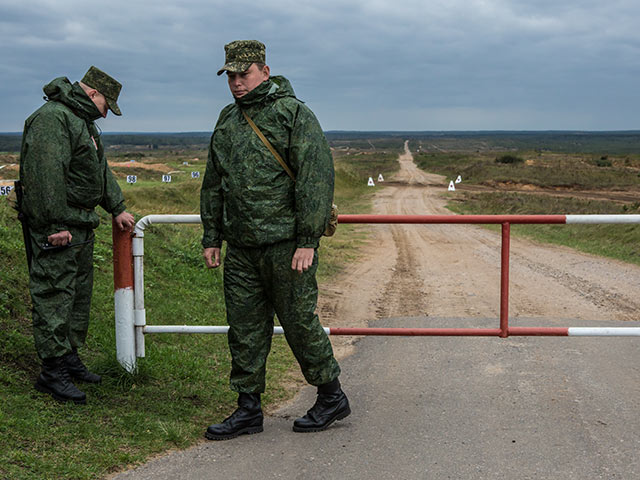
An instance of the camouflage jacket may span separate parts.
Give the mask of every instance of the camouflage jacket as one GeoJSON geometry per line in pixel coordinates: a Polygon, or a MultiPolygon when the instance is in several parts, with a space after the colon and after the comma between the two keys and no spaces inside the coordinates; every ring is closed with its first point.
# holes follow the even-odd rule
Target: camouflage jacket
{"type": "Polygon", "coordinates": [[[224,239],[234,246],[253,247],[267,245],[286,240],[295,240],[297,247],[318,247],[320,238],[328,223],[333,199],[334,179],[333,159],[320,125],[311,110],[296,98],[289,82],[284,77],[273,77],[222,110],[211,139],[208,162],[201,192],[201,215],[204,228],[203,247],[219,247],[224,239]],[[242,110],[247,113],[295,174],[296,182],[292,180],[243,117],[242,110]]]}
{"type": "Polygon", "coordinates": [[[49,100],[26,120],[23,133],[20,160],[20,176],[24,189],[22,209],[29,220],[31,228],[48,234],[66,230],[69,226],[95,228],[99,223],[99,218],[94,209],[98,204],[115,216],[125,210],[124,197],[108,166],[98,131],[93,121],[101,116],[100,112],[78,83],[71,84],[66,77],[55,78],[42,89],[49,100]]]}

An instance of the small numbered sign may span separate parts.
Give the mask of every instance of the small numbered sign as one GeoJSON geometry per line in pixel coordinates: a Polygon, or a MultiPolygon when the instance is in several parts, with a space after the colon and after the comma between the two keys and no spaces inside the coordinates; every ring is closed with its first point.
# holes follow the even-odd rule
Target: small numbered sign
{"type": "Polygon", "coordinates": [[[187,166],[189,164],[187,163],[189,162],[185,161],[184,160],[183,165],[187,166]]]}
{"type": "Polygon", "coordinates": [[[137,182],[137,176],[133,175],[128,175],[127,178],[127,183],[133,184],[137,182]]]}
{"type": "Polygon", "coordinates": [[[12,186],[0,186],[0,196],[7,196],[10,194],[14,187],[12,186]]]}
{"type": "Polygon", "coordinates": [[[162,178],[162,182],[166,183],[170,183],[171,181],[171,175],[163,175],[162,178]]]}
{"type": "Polygon", "coordinates": [[[191,173],[191,177],[195,179],[198,178],[200,178],[200,172],[198,171],[192,171],[191,173]]]}

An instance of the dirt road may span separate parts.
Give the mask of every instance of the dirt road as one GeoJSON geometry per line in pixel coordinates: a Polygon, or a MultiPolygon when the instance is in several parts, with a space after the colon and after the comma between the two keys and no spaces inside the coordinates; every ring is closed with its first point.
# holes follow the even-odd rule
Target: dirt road
{"type": "MultiPolygon", "coordinates": [[[[322,321],[333,326],[364,326],[371,319],[406,316],[457,317],[499,317],[500,249],[501,236],[478,225],[376,225],[370,227],[375,232],[362,260],[333,287],[326,288],[321,300],[322,321]]],[[[591,320],[640,320],[640,267],[576,252],[567,248],[539,244],[512,237],[510,269],[510,317],[539,317],[561,319],[565,318],[591,320]]],[[[439,175],[425,173],[416,167],[406,142],[405,153],[399,157],[401,168],[393,179],[392,185],[382,189],[376,194],[373,214],[451,214],[445,207],[447,196],[455,196],[457,192],[447,192],[448,180],[439,175]]],[[[349,340],[336,341],[338,350],[348,352],[349,340]]],[[[441,328],[456,325],[433,325],[441,328]]]]}

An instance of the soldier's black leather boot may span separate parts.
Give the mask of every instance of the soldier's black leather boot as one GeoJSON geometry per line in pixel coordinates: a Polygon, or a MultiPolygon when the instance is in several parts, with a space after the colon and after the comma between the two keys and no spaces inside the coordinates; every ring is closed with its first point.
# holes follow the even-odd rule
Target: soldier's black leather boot
{"type": "Polygon", "coordinates": [[[77,404],[86,404],[86,397],[85,393],[79,390],[72,382],[63,357],[55,357],[57,358],[44,359],[41,372],[34,386],[38,391],[52,395],[57,400],[65,402],[71,401],[77,404]]]}
{"type": "Polygon", "coordinates": [[[72,378],[87,383],[101,383],[101,376],[93,373],[88,370],[79,357],[76,348],[73,348],[72,352],[63,357],[68,371],[72,378]]]}
{"type": "Polygon", "coordinates": [[[261,407],[260,394],[254,394],[240,393],[238,397],[238,408],[228,417],[222,423],[209,426],[205,433],[205,437],[210,440],[226,440],[234,438],[242,434],[251,434],[258,433],[263,431],[263,415],[261,407]]]}
{"type": "Polygon", "coordinates": [[[339,380],[336,378],[333,382],[318,386],[318,393],[316,401],[312,408],[308,411],[306,415],[295,420],[293,426],[293,431],[298,432],[316,432],[325,430],[335,421],[343,419],[348,416],[351,412],[348,400],[340,386],[339,380]]]}

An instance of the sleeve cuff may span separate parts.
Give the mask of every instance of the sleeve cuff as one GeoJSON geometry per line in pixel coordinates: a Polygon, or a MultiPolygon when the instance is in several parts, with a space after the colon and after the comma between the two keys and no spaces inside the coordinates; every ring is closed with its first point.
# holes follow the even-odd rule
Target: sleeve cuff
{"type": "Polygon", "coordinates": [[[221,248],[222,244],[222,238],[219,236],[213,236],[205,234],[203,237],[201,244],[202,244],[203,248],[221,248]]]}
{"type": "Polygon", "coordinates": [[[126,210],[126,205],[123,203],[121,203],[117,205],[111,213],[113,217],[116,217],[122,213],[126,210]]]}
{"type": "Polygon", "coordinates": [[[296,242],[296,247],[299,248],[318,248],[320,239],[315,237],[297,237],[296,242]]]}

